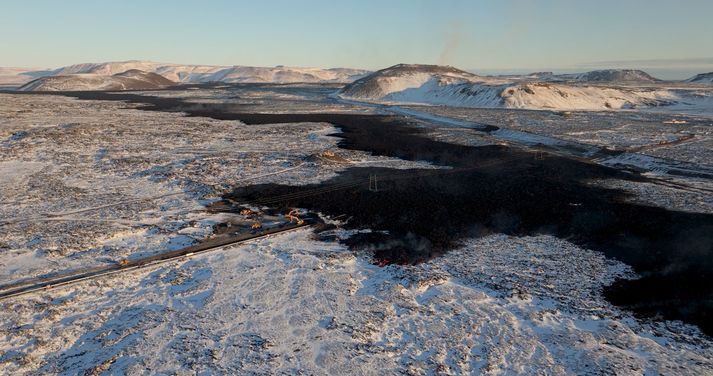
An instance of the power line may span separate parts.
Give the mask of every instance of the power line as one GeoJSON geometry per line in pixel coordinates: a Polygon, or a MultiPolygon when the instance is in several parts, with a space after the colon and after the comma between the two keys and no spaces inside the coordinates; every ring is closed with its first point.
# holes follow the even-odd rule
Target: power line
{"type": "MultiPolygon", "coordinates": [[[[370,191],[378,191],[375,174],[370,174],[368,178],[357,178],[326,186],[268,197],[263,197],[252,200],[246,200],[252,203],[266,205],[282,202],[298,200],[303,198],[315,196],[355,187],[356,186],[369,184],[370,191]]],[[[513,162],[519,160],[526,159],[526,157],[514,157],[493,161],[489,163],[482,163],[474,166],[449,169],[435,169],[432,171],[411,171],[400,173],[384,174],[380,174],[378,180],[385,181],[391,181],[452,174],[461,173],[492,166],[513,162]]]]}

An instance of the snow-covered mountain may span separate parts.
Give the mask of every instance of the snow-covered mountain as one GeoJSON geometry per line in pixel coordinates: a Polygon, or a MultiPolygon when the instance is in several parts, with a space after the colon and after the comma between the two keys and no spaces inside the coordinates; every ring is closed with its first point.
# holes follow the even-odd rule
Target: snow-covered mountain
{"type": "Polygon", "coordinates": [[[707,72],[709,73],[705,73],[699,74],[685,81],[690,83],[707,84],[713,84],[713,72],[707,72]]]}
{"type": "Polygon", "coordinates": [[[407,100],[413,94],[426,90],[435,85],[435,87],[454,86],[482,81],[492,80],[448,66],[408,64],[400,64],[377,71],[359,79],[345,87],[341,92],[344,97],[382,99],[407,100]]]}
{"type": "Polygon", "coordinates": [[[711,98],[710,93],[691,93],[661,88],[628,87],[593,85],[577,81],[590,80],[601,81],[605,79],[645,77],[638,73],[625,73],[621,75],[612,73],[600,74],[585,74],[569,82],[547,82],[539,78],[483,77],[459,70],[455,68],[426,65],[408,65],[400,64],[375,72],[344,87],[339,93],[341,97],[356,100],[378,102],[418,103],[467,107],[495,107],[533,109],[585,110],[620,109],[643,107],[654,107],[683,104],[694,104],[703,100],[710,107],[711,98]]]}
{"type": "Polygon", "coordinates": [[[560,75],[559,77],[576,81],[589,82],[625,83],[637,82],[640,83],[648,83],[660,81],[642,70],[622,69],[608,69],[606,70],[597,70],[584,73],[569,75],[560,75]]]}
{"type": "Polygon", "coordinates": [[[24,91],[83,91],[106,90],[116,91],[123,90],[144,90],[157,89],[175,85],[175,82],[171,81],[160,75],[152,72],[147,72],[136,69],[133,69],[123,72],[111,75],[92,73],[75,73],[42,77],[34,80],[22,86],[17,90],[24,91]]]}
{"type": "Polygon", "coordinates": [[[566,82],[614,84],[648,84],[661,82],[662,81],[641,70],[623,69],[607,69],[605,70],[598,70],[580,73],[556,74],[550,71],[536,72],[524,75],[516,74],[496,76],[500,78],[523,81],[529,81],[566,82]]]}
{"type": "Polygon", "coordinates": [[[200,75],[194,75],[191,80],[193,82],[223,82],[227,83],[250,82],[291,83],[318,83],[323,82],[344,83],[351,82],[363,76],[369,72],[362,70],[339,68],[326,69],[310,68],[300,68],[277,66],[279,67],[254,67],[237,66],[223,69],[210,74],[200,75]]]}
{"type": "Polygon", "coordinates": [[[191,65],[184,65],[135,60],[135,61],[78,64],[45,71],[26,71],[9,72],[8,83],[24,83],[41,76],[64,76],[74,74],[89,74],[109,76],[130,70],[138,70],[159,74],[175,82],[188,83],[223,82],[227,83],[246,82],[297,83],[297,82],[316,83],[325,82],[344,83],[351,82],[369,72],[357,69],[339,68],[326,69],[289,67],[282,66],[270,67],[225,66],[191,65]]]}

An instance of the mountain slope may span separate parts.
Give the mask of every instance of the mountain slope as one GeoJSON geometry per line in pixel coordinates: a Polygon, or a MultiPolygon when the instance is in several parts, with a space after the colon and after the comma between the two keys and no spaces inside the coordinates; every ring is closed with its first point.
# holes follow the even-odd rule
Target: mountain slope
{"type": "Polygon", "coordinates": [[[136,69],[130,70],[112,75],[106,75],[91,73],[80,73],[42,77],[32,81],[22,86],[17,90],[24,91],[94,91],[103,90],[110,91],[133,90],[147,90],[163,88],[174,85],[175,83],[158,74],[150,72],[146,72],[136,69]]]}
{"type": "Polygon", "coordinates": [[[409,96],[411,92],[424,88],[428,90],[432,87],[469,84],[477,82],[493,82],[497,80],[483,77],[447,66],[409,64],[399,64],[378,71],[361,78],[346,86],[341,92],[342,96],[357,98],[404,99],[409,96]],[[396,96],[401,98],[386,98],[396,96]]]}
{"type": "Polygon", "coordinates": [[[642,70],[622,69],[608,69],[606,70],[599,70],[573,75],[564,75],[561,77],[569,78],[576,81],[591,82],[598,82],[621,83],[636,82],[643,83],[660,81],[642,70]]]}
{"type": "Polygon", "coordinates": [[[250,82],[294,83],[301,82],[311,83],[328,82],[348,83],[358,78],[369,72],[364,70],[341,68],[324,69],[314,68],[303,68],[279,66],[274,67],[220,66],[170,64],[145,61],[126,61],[118,62],[79,64],[53,70],[52,75],[62,75],[84,73],[106,75],[111,75],[133,69],[157,73],[175,82],[190,83],[223,82],[227,83],[250,82]]]}
{"type": "Polygon", "coordinates": [[[147,72],[153,72],[162,64],[146,61],[130,60],[132,61],[97,63],[84,63],[61,67],[52,71],[53,75],[60,76],[74,74],[86,74],[109,75],[113,75],[131,70],[139,70],[147,72]]]}
{"type": "Polygon", "coordinates": [[[323,69],[313,68],[273,67],[269,68],[263,67],[254,67],[236,66],[234,67],[226,68],[213,73],[199,76],[193,79],[202,82],[223,82],[227,83],[248,82],[294,83],[302,82],[307,83],[331,82],[340,83],[351,82],[364,75],[366,71],[361,70],[341,68],[323,69]]]}
{"type": "Polygon", "coordinates": [[[699,74],[685,81],[685,82],[703,84],[713,84],[713,72],[708,72],[710,73],[705,73],[699,74]]]}
{"type": "MultiPolygon", "coordinates": [[[[344,87],[337,95],[344,98],[372,102],[386,102],[415,103],[470,107],[575,110],[590,110],[623,109],[643,107],[655,107],[702,102],[706,102],[705,107],[710,105],[710,95],[694,95],[687,92],[658,88],[646,88],[593,85],[577,82],[546,82],[536,79],[523,80],[519,79],[482,77],[449,67],[400,64],[375,72],[344,87]]],[[[588,80],[601,81],[618,78],[630,80],[647,77],[637,71],[633,72],[613,73],[607,70],[607,73],[587,74],[580,76],[579,80],[588,80]]]]}
{"type": "Polygon", "coordinates": [[[109,76],[132,70],[156,73],[172,81],[182,83],[196,83],[219,82],[231,83],[244,82],[269,83],[348,83],[366,75],[369,71],[359,69],[341,68],[333,68],[329,69],[290,67],[281,66],[271,67],[185,65],[134,60],[129,61],[98,63],[88,63],[71,65],[51,70],[37,70],[17,68],[0,68],[0,84],[23,84],[40,77],[86,74],[109,76]]]}
{"type": "Polygon", "coordinates": [[[171,86],[175,84],[175,82],[170,80],[159,74],[151,72],[147,72],[140,70],[136,69],[132,69],[124,72],[112,75],[114,77],[119,78],[123,78],[132,79],[144,82],[155,85],[159,87],[171,86]]]}

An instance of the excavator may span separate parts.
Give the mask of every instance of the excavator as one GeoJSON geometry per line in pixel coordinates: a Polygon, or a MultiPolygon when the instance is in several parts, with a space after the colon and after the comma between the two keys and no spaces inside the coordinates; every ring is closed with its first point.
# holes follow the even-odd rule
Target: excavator
{"type": "Polygon", "coordinates": [[[293,209],[288,213],[284,216],[287,217],[290,221],[291,224],[294,220],[299,225],[300,225],[304,224],[304,220],[300,219],[297,215],[298,214],[298,210],[297,209],[293,209]]]}
{"type": "Polygon", "coordinates": [[[239,212],[240,215],[247,217],[257,214],[257,213],[249,209],[244,209],[239,212]]]}

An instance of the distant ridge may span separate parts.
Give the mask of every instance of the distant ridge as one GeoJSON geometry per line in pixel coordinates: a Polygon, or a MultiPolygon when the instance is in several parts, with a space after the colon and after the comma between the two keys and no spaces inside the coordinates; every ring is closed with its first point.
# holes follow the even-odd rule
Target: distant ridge
{"type": "Polygon", "coordinates": [[[111,75],[105,75],[90,73],[79,73],[42,77],[34,80],[22,86],[17,90],[24,91],[100,91],[147,90],[165,88],[176,84],[172,81],[160,75],[152,72],[146,72],[136,69],[131,69],[124,72],[111,75]]]}
{"type": "Polygon", "coordinates": [[[91,74],[109,76],[132,70],[137,70],[159,74],[166,78],[178,83],[196,83],[219,82],[230,83],[247,82],[284,83],[346,83],[351,82],[370,72],[365,70],[345,68],[333,68],[329,69],[288,67],[282,66],[270,67],[187,65],[136,60],[121,62],[87,63],[71,65],[51,70],[34,71],[18,69],[11,70],[6,67],[7,74],[0,77],[11,83],[25,83],[34,78],[50,76],[63,76],[75,74],[91,74]]]}
{"type": "Polygon", "coordinates": [[[709,84],[713,84],[713,72],[710,72],[706,73],[702,73],[695,76],[685,81],[691,83],[709,84]]]}
{"type": "Polygon", "coordinates": [[[660,81],[642,70],[624,69],[608,69],[604,70],[597,70],[575,75],[572,78],[579,81],[594,82],[653,82],[660,81]]]}
{"type": "Polygon", "coordinates": [[[346,86],[337,94],[346,99],[383,103],[405,103],[439,105],[460,107],[508,108],[566,110],[609,110],[672,106],[700,107],[705,110],[712,108],[711,96],[692,95],[689,91],[679,91],[648,85],[660,81],[640,70],[610,70],[596,71],[575,75],[552,75],[548,72],[521,76],[480,76],[446,66],[399,64],[374,72],[346,86]],[[643,83],[643,86],[617,85],[620,83],[643,83]]]}

